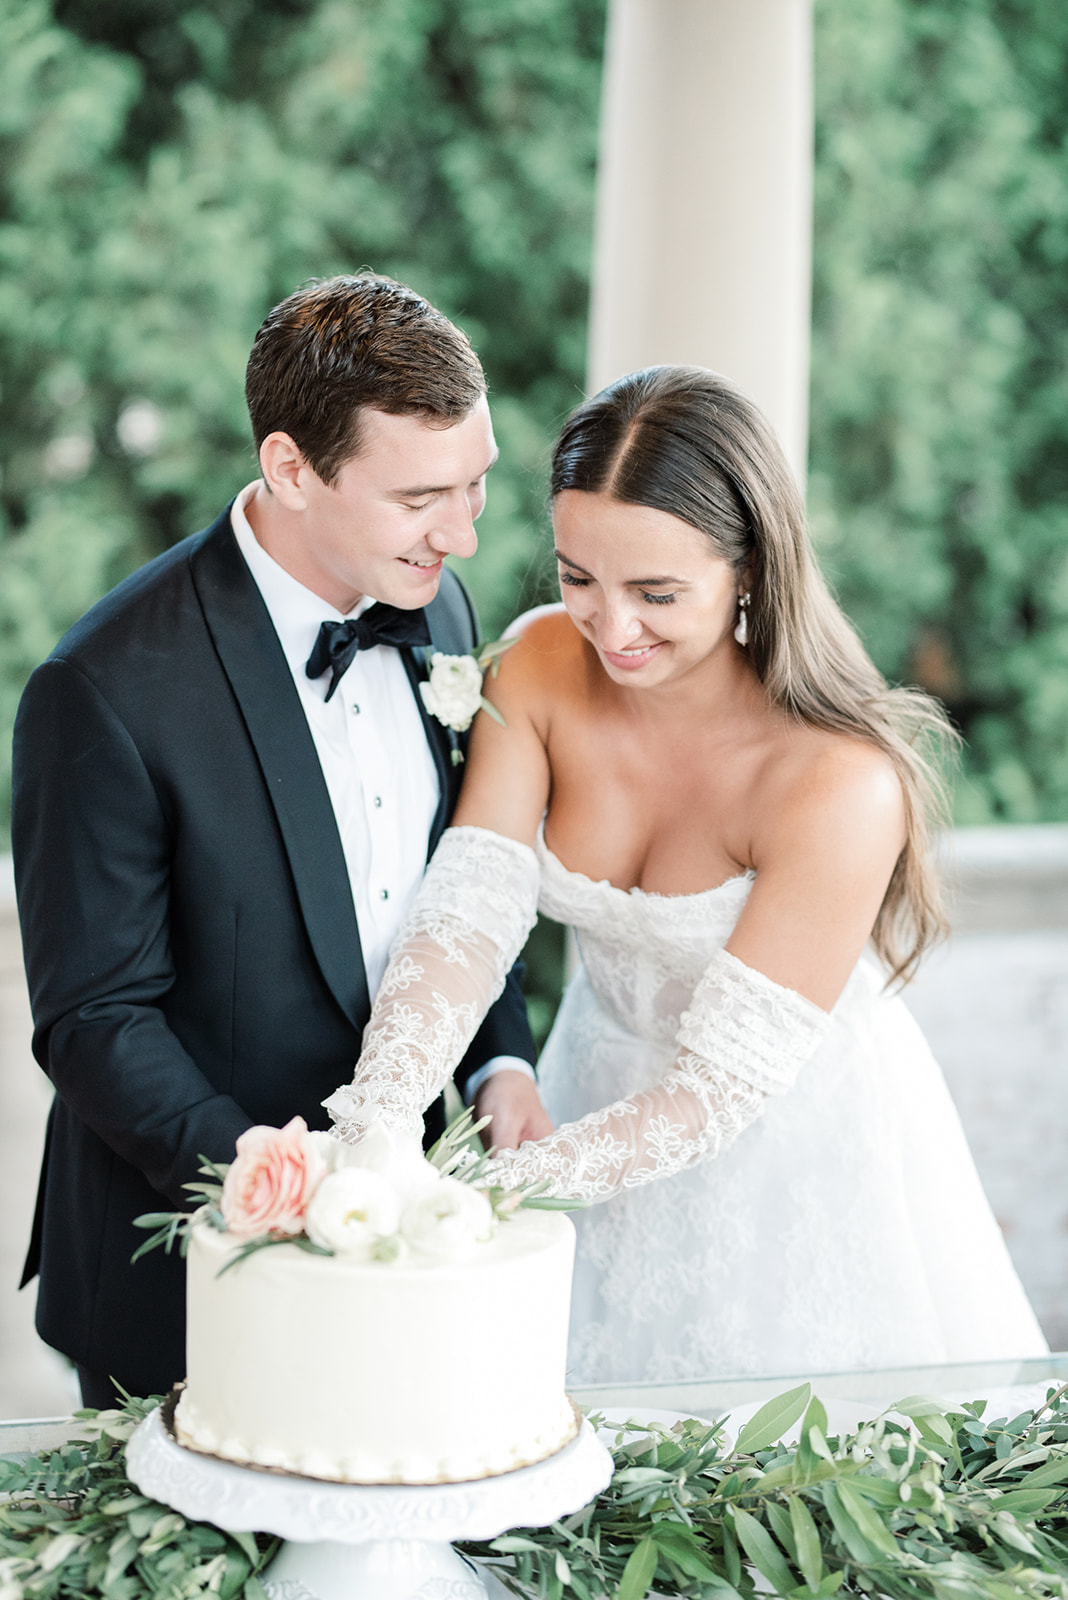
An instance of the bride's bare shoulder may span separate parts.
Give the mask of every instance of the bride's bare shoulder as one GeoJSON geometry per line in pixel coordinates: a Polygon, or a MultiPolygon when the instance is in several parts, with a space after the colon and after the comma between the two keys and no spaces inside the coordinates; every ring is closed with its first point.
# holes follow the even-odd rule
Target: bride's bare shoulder
{"type": "Polygon", "coordinates": [[[538,651],[555,651],[568,646],[572,641],[579,642],[581,637],[575,628],[562,601],[535,606],[514,620],[505,631],[504,638],[516,638],[538,651]]]}
{"type": "Polygon", "coordinates": [[[855,833],[860,839],[878,834],[891,838],[904,837],[905,804],[901,780],[887,752],[858,737],[795,725],[773,743],[761,771],[760,798],[752,809],[766,839],[778,843],[822,834],[839,845],[855,833]]]}
{"type": "Polygon", "coordinates": [[[500,678],[504,685],[519,693],[551,689],[555,691],[572,677],[577,662],[583,658],[584,648],[583,640],[561,603],[534,607],[510,625],[504,636],[516,641],[501,659],[500,678]]]}

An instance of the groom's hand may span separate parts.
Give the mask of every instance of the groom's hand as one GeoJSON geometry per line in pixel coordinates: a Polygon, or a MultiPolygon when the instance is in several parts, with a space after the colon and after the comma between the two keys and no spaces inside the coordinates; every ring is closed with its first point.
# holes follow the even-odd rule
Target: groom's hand
{"type": "Polygon", "coordinates": [[[553,1125],[540,1100],[535,1082],[524,1073],[503,1067],[489,1077],[476,1094],[474,1104],[475,1118],[490,1116],[492,1120],[480,1135],[485,1148],[514,1149],[525,1140],[537,1140],[553,1133],[553,1125]]]}

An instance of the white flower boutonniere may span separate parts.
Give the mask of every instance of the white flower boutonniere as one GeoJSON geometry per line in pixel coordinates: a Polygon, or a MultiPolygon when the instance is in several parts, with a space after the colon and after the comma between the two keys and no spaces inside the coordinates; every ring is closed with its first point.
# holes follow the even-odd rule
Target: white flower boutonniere
{"type": "MultiPolygon", "coordinates": [[[[478,709],[483,709],[504,727],[504,720],[500,713],[482,694],[484,674],[488,668],[496,677],[500,658],[516,641],[505,639],[478,646],[472,654],[450,655],[435,651],[430,658],[428,679],[418,685],[426,710],[455,735],[468,730],[478,709]]],[[[451,754],[454,766],[464,760],[463,753],[454,741],[451,754]]]]}

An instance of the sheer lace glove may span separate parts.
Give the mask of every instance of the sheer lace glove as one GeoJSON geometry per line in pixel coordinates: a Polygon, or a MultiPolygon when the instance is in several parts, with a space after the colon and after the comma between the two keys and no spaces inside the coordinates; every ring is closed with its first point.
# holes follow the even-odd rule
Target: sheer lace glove
{"type": "Polygon", "coordinates": [[[588,1201],[606,1200],[622,1190],[668,1176],[715,1156],[763,1112],[768,1095],[787,1093],[829,1026],[830,1017],[809,1001],[772,981],[725,951],[718,951],[704,974],[678,1029],[679,1054],[659,1084],[561,1127],[550,1137],[495,1156],[486,1175],[508,1189],[548,1180],[550,1194],[588,1201]]]}
{"type": "Polygon", "coordinates": [[[535,921],[539,878],[536,855],[530,848],[483,828],[461,827],[445,830],[418,893],[392,948],[390,961],[372,1010],[352,1084],[335,1092],[324,1104],[335,1123],[335,1133],[350,1142],[356,1141],[371,1121],[379,1119],[400,1130],[421,1134],[423,1110],[441,1091],[471,1041],[484,1014],[502,992],[506,977],[535,921]]]}

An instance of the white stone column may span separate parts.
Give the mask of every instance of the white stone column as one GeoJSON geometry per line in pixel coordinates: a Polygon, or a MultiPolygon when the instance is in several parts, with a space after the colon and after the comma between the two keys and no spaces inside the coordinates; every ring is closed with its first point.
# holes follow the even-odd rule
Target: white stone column
{"type": "Polygon", "coordinates": [[[735,380],[768,414],[802,483],[806,464],[811,262],[812,120],[812,0],[610,0],[603,99],[588,368],[590,393],[627,371],[662,361],[710,366],[735,380]]]}

